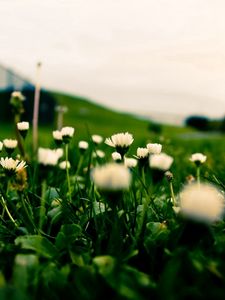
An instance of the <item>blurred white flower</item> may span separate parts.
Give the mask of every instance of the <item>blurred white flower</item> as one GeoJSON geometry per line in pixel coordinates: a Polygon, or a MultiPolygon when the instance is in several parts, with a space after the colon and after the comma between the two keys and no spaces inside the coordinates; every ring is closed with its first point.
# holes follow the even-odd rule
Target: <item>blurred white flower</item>
{"type": "Polygon", "coordinates": [[[83,141],[79,141],[78,145],[79,149],[84,150],[88,149],[89,144],[87,143],[89,142],[83,141]]]}
{"type": "Polygon", "coordinates": [[[129,158],[125,157],[124,160],[124,165],[128,168],[135,168],[136,167],[138,162],[137,159],[133,158],[129,158]]]}
{"type": "Polygon", "coordinates": [[[122,160],[121,154],[117,152],[113,152],[111,155],[113,160],[115,161],[119,161],[122,160]]]}
{"type": "Polygon", "coordinates": [[[131,134],[127,132],[125,133],[120,133],[112,135],[111,138],[107,138],[105,141],[106,144],[112,147],[128,148],[133,142],[134,140],[132,134],[131,134]]]}
{"type": "Polygon", "coordinates": [[[20,131],[27,131],[29,128],[29,122],[22,121],[24,122],[18,122],[17,125],[17,129],[20,131]]]}
{"type": "Polygon", "coordinates": [[[3,146],[3,144],[0,140],[0,151],[1,153],[3,146]]]}
{"type": "Polygon", "coordinates": [[[73,137],[75,129],[72,127],[63,127],[61,130],[62,138],[68,137],[71,138],[73,137]]]}
{"type": "Polygon", "coordinates": [[[64,153],[62,148],[58,148],[51,151],[55,151],[58,156],[58,158],[61,158],[63,156],[63,152],[64,153]]]}
{"type": "Polygon", "coordinates": [[[149,154],[160,154],[162,149],[162,145],[161,144],[153,143],[148,143],[147,146],[147,148],[149,152],[149,154]]]}
{"type": "Polygon", "coordinates": [[[59,163],[59,168],[63,170],[65,170],[67,167],[68,169],[72,166],[71,165],[69,161],[63,161],[59,163]]]}
{"type": "Polygon", "coordinates": [[[101,150],[96,150],[93,154],[94,157],[96,157],[96,156],[100,158],[104,158],[105,157],[105,153],[101,150]]]}
{"type": "Polygon", "coordinates": [[[202,184],[195,183],[190,185],[186,186],[180,194],[180,200],[179,198],[180,206],[180,210],[183,215],[191,219],[200,221],[208,223],[220,220],[224,212],[224,197],[216,187],[212,185],[206,183],[202,184]]]}
{"type": "Polygon", "coordinates": [[[114,163],[108,163],[108,164],[101,166],[95,168],[92,172],[92,178],[96,186],[102,190],[113,191],[125,190],[129,188],[131,181],[131,175],[128,169],[123,165],[118,164],[114,163]]]}
{"type": "Polygon", "coordinates": [[[149,164],[152,169],[159,169],[157,170],[165,171],[169,170],[172,164],[174,159],[170,156],[164,153],[159,153],[161,154],[154,154],[149,157],[149,164]]]}
{"type": "Polygon", "coordinates": [[[12,172],[16,172],[20,171],[26,167],[27,167],[26,162],[24,161],[16,160],[18,159],[14,160],[13,158],[9,158],[7,157],[5,158],[1,158],[0,163],[1,166],[6,170],[12,172]]]}
{"type": "Polygon", "coordinates": [[[92,137],[91,137],[93,142],[96,144],[98,144],[102,143],[103,139],[103,137],[99,135],[92,135],[92,137]]]}
{"type": "Polygon", "coordinates": [[[149,150],[147,148],[143,148],[139,147],[137,149],[137,157],[140,158],[147,158],[149,155],[149,150]]]}
{"type": "Polygon", "coordinates": [[[53,131],[52,133],[54,140],[58,141],[62,141],[62,132],[58,130],[53,131]]]}
{"type": "Polygon", "coordinates": [[[206,161],[207,157],[208,156],[206,156],[201,153],[195,153],[190,157],[190,161],[191,161],[198,164],[202,164],[206,161]]]}
{"type": "Polygon", "coordinates": [[[25,98],[21,92],[19,91],[15,91],[11,93],[11,97],[19,99],[20,101],[24,101],[25,99],[25,98]]]}
{"type": "Polygon", "coordinates": [[[11,139],[4,139],[3,142],[4,147],[8,149],[14,149],[16,148],[18,143],[17,140],[11,139]]]}
{"type": "Polygon", "coordinates": [[[48,166],[55,166],[58,162],[59,158],[63,155],[63,151],[62,149],[58,149],[54,150],[47,148],[41,148],[41,146],[38,150],[38,162],[43,165],[48,166]]]}

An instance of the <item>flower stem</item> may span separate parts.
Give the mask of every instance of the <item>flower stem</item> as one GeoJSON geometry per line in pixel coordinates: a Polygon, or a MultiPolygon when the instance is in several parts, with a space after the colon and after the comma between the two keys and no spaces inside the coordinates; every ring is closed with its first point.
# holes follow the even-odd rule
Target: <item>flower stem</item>
{"type": "Polygon", "coordinates": [[[169,185],[170,189],[171,197],[173,204],[173,206],[176,206],[177,202],[176,204],[176,200],[174,192],[173,185],[172,181],[170,181],[169,185]]]}
{"type": "Polygon", "coordinates": [[[44,180],[42,184],[41,202],[40,210],[39,221],[39,231],[41,231],[43,226],[45,214],[45,202],[46,186],[46,181],[44,180]]]}
{"type": "Polygon", "coordinates": [[[12,216],[7,206],[6,202],[3,197],[2,195],[1,200],[1,201],[4,211],[7,211],[5,212],[9,215],[8,216],[15,226],[17,228],[19,227],[17,223],[12,216]]]}
{"type": "Polygon", "coordinates": [[[197,166],[196,171],[196,176],[198,185],[200,185],[200,166],[197,166]]]}
{"type": "Polygon", "coordinates": [[[65,144],[65,148],[66,162],[66,171],[67,181],[68,187],[69,197],[69,201],[72,202],[71,191],[70,177],[69,174],[68,158],[68,144],[69,143],[65,144]]]}

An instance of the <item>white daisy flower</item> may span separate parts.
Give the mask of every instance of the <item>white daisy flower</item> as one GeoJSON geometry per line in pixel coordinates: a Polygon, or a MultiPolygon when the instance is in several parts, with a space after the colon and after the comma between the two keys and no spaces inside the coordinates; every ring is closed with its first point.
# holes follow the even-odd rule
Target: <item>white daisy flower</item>
{"type": "Polygon", "coordinates": [[[102,143],[103,139],[103,137],[99,135],[92,135],[92,137],[91,137],[93,142],[96,144],[98,144],[102,143]]]}
{"type": "Polygon", "coordinates": [[[22,121],[24,122],[18,122],[17,125],[17,129],[20,131],[27,131],[29,128],[29,122],[22,121]]]}
{"type": "Polygon", "coordinates": [[[26,163],[25,161],[15,160],[12,158],[7,158],[9,157],[4,158],[2,157],[0,161],[0,165],[5,169],[5,171],[9,172],[9,174],[13,174],[20,171],[25,168],[27,167],[26,163]]]}
{"type": "Polygon", "coordinates": [[[3,146],[3,144],[0,140],[0,151],[1,153],[3,146]]]}
{"type": "Polygon", "coordinates": [[[79,141],[78,145],[79,149],[83,150],[87,150],[89,146],[88,142],[84,141],[79,141]]]}
{"type": "Polygon", "coordinates": [[[56,130],[52,132],[52,133],[54,140],[58,141],[62,141],[62,132],[60,130],[56,130]]]}
{"type": "Polygon", "coordinates": [[[7,149],[14,149],[16,148],[18,144],[17,140],[13,139],[4,139],[3,142],[4,147],[7,149]]]}
{"type": "Polygon", "coordinates": [[[69,143],[69,142],[73,136],[74,134],[75,129],[72,127],[63,127],[61,130],[62,138],[64,142],[65,143],[69,143]]]}
{"type": "Polygon", "coordinates": [[[122,159],[121,154],[117,152],[113,152],[111,155],[113,160],[116,161],[121,161],[122,159]]]}
{"type": "Polygon", "coordinates": [[[104,158],[105,156],[105,152],[101,150],[97,150],[93,153],[93,157],[97,157],[96,156],[100,158],[104,158]]]}
{"type": "Polygon", "coordinates": [[[147,158],[149,155],[149,150],[147,148],[143,148],[139,147],[137,149],[137,157],[141,159],[143,158],[147,158]]]}
{"type": "Polygon", "coordinates": [[[137,159],[133,158],[129,158],[125,157],[124,160],[124,165],[128,168],[135,168],[136,167],[138,162],[137,159]]]}
{"type": "Polygon", "coordinates": [[[41,146],[38,150],[38,162],[43,165],[46,166],[53,166],[57,165],[59,159],[63,154],[63,150],[61,149],[54,150],[47,148],[41,148],[41,146]]]}
{"type": "Polygon", "coordinates": [[[208,156],[206,156],[201,153],[195,153],[190,157],[190,161],[191,161],[197,164],[202,164],[206,161],[207,157],[208,156]]]}
{"type": "Polygon", "coordinates": [[[166,171],[169,170],[172,164],[174,159],[170,156],[164,153],[159,153],[161,154],[156,154],[150,155],[149,160],[149,164],[152,169],[157,169],[162,171],[166,171]]]}
{"type": "Polygon", "coordinates": [[[16,98],[20,100],[20,101],[24,101],[25,99],[25,98],[21,92],[19,91],[16,91],[12,92],[11,96],[12,98],[16,98]]]}
{"type": "Polygon", "coordinates": [[[69,161],[63,161],[59,163],[59,168],[63,170],[66,170],[67,167],[68,169],[71,168],[71,165],[69,161]]]}
{"type": "Polygon", "coordinates": [[[92,172],[92,178],[96,186],[100,189],[108,191],[116,191],[125,190],[129,188],[131,181],[131,175],[128,169],[123,165],[118,164],[114,163],[108,163],[108,164],[101,166],[95,168],[92,172]]]}
{"type": "Polygon", "coordinates": [[[200,184],[194,183],[186,186],[180,194],[179,203],[180,201],[180,210],[183,215],[191,219],[203,222],[205,223],[209,223],[220,220],[224,212],[224,197],[216,187],[212,185],[204,183],[205,184],[200,184]]]}
{"type": "Polygon", "coordinates": [[[161,144],[153,143],[148,143],[147,146],[147,148],[149,152],[149,154],[160,154],[162,149],[162,145],[161,144]]]}
{"type": "Polygon", "coordinates": [[[131,134],[127,132],[125,133],[120,133],[112,135],[111,138],[107,138],[105,141],[106,144],[112,147],[116,148],[118,147],[123,148],[127,148],[132,144],[134,140],[132,134],[131,134]]]}

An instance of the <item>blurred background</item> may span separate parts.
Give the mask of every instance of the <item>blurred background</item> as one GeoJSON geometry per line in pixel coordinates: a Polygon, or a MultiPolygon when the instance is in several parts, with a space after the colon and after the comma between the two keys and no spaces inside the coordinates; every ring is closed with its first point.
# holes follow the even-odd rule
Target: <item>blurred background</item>
{"type": "Polygon", "coordinates": [[[7,122],[10,118],[10,109],[8,105],[10,94],[13,90],[21,90],[27,98],[25,119],[32,120],[33,95],[36,78],[36,65],[39,60],[42,64],[40,75],[41,88],[40,123],[56,125],[56,120],[60,105],[65,108],[65,124],[79,126],[82,121],[95,132],[108,124],[108,133],[114,131],[110,120],[114,120],[114,128],[129,130],[128,125],[137,130],[144,130],[139,123],[135,124],[135,120],[124,122],[124,115],[118,112],[133,114],[145,122],[147,130],[160,131],[159,124],[182,125],[186,124],[204,131],[221,132],[225,131],[225,89],[224,85],[225,73],[225,21],[224,16],[225,4],[223,0],[102,0],[47,0],[43,1],[29,0],[0,0],[0,26],[1,30],[0,41],[0,88],[2,108],[0,115],[0,122],[7,122]],[[95,120],[99,121],[98,127],[95,120]]]}

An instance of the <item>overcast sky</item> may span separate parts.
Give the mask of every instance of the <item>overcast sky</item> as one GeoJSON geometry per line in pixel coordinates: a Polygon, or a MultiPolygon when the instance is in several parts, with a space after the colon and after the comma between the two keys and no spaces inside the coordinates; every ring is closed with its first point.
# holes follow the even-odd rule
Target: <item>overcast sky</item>
{"type": "Polygon", "coordinates": [[[35,79],[35,65],[37,61],[43,61],[42,76],[42,85],[48,88],[79,94],[88,97],[106,105],[120,109],[147,113],[156,112],[162,112],[186,115],[192,113],[201,113],[213,116],[221,116],[225,114],[225,0],[42,0],[0,0],[0,63],[13,68],[30,79],[35,79]]]}

